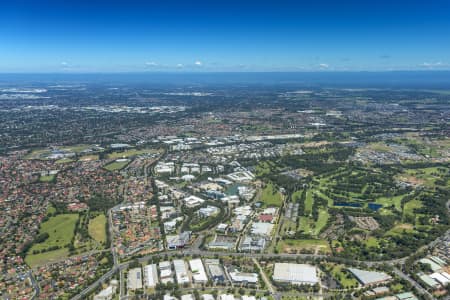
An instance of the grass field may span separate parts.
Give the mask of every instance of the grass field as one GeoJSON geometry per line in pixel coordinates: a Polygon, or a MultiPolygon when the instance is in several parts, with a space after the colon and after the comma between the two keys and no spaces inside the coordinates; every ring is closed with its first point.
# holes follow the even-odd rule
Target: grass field
{"type": "Polygon", "coordinates": [[[312,196],[312,192],[313,191],[309,190],[306,192],[305,207],[305,211],[308,215],[311,214],[312,210],[313,203],[314,201],[312,196]]]}
{"type": "Polygon", "coordinates": [[[57,210],[56,209],[52,204],[49,204],[47,208],[47,215],[51,215],[55,213],[56,213],[57,210]]]}
{"type": "Polygon", "coordinates": [[[62,147],[61,150],[69,151],[77,153],[79,153],[85,150],[92,148],[92,145],[80,144],[78,145],[69,146],[65,147],[62,147]]]}
{"type": "Polygon", "coordinates": [[[291,197],[292,197],[292,201],[294,202],[298,202],[301,197],[302,193],[302,190],[297,190],[299,191],[294,192],[291,197]]]}
{"type": "Polygon", "coordinates": [[[69,158],[64,158],[60,159],[54,162],[57,164],[62,164],[67,163],[74,162],[74,160],[69,158]]]}
{"type": "Polygon", "coordinates": [[[404,215],[415,215],[414,213],[414,209],[423,207],[422,206],[422,204],[420,200],[414,199],[410,201],[406,203],[405,202],[404,209],[404,215]]]}
{"type": "Polygon", "coordinates": [[[78,219],[78,214],[62,214],[49,218],[46,222],[42,223],[39,233],[49,233],[49,238],[42,243],[35,244],[30,248],[30,253],[34,250],[42,250],[52,246],[59,246],[69,244],[73,236],[74,231],[76,222],[78,219]]]}
{"type": "Polygon", "coordinates": [[[401,201],[405,195],[398,195],[400,196],[390,197],[381,197],[377,199],[376,199],[375,203],[377,203],[383,205],[383,207],[389,207],[393,205],[399,211],[401,211],[401,201]]]}
{"type": "Polygon", "coordinates": [[[367,247],[379,247],[379,243],[377,238],[373,237],[369,237],[366,241],[366,243],[365,241],[367,247]]]}
{"type": "Polygon", "coordinates": [[[280,193],[275,188],[272,183],[268,183],[266,187],[262,190],[261,199],[260,199],[264,204],[264,206],[280,207],[282,203],[282,197],[280,193]]]}
{"type": "Polygon", "coordinates": [[[39,179],[40,182],[51,182],[55,179],[55,175],[48,175],[46,176],[40,176],[39,179]]]}
{"type": "Polygon", "coordinates": [[[36,254],[32,254],[35,249],[41,251],[53,246],[61,246],[63,247],[70,243],[74,232],[76,222],[78,219],[78,214],[62,214],[50,218],[46,222],[42,223],[39,233],[48,233],[49,235],[48,239],[41,243],[34,244],[30,249],[26,257],[26,261],[31,267],[53,261],[63,258],[68,255],[68,249],[64,248],[36,254]]]}
{"type": "Polygon", "coordinates": [[[414,232],[414,228],[412,224],[399,224],[394,227],[387,232],[386,233],[385,235],[390,236],[402,235],[405,233],[410,233],[414,232]]]}
{"type": "Polygon", "coordinates": [[[104,170],[105,169],[109,171],[114,171],[123,169],[126,165],[127,166],[130,161],[128,160],[124,161],[115,161],[104,166],[104,170]]]}
{"type": "Polygon", "coordinates": [[[100,214],[94,218],[89,221],[88,230],[90,236],[95,240],[100,243],[105,243],[106,241],[106,218],[105,214],[100,214]]]}
{"type": "Polygon", "coordinates": [[[315,234],[313,235],[318,235],[320,232],[322,228],[324,228],[327,223],[329,216],[329,215],[326,209],[322,208],[320,208],[319,211],[319,216],[317,222],[315,223],[315,227],[313,233],[315,234]]]}
{"type": "Polygon", "coordinates": [[[31,268],[41,265],[57,261],[64,258],[68,256],[69,252],[67,248],[61,248],[63,249],[59,249],[52,251],[36,254],[31,254],[26,256],[25,261],[31,268]]]}
{"type": "Polygon", "coordinates": [[[358,282],[357,281],[352,275],[348,273],[343,271],[343,266],[338,265],[334,265],[331,271],[332,276],[340,283],[343,288],[349,288],[358,286],[358,282]]]}
{"type": "Polygon", "coordinates": [[[325,240],[300,240],[287,239],[279,241],[277,246],[277,250],[281,253],[288,253],[303,250],[315,251],[329,253],[331,252],[328,242],[325,240]]]}
{"type": "Polygon", "coordinates": [[[309,217],[301,216],[300,219],[299,226],[298,230],[308,234],[310,234],[312,233],[311,224],[312,226],[312,221],[309,217]]]}

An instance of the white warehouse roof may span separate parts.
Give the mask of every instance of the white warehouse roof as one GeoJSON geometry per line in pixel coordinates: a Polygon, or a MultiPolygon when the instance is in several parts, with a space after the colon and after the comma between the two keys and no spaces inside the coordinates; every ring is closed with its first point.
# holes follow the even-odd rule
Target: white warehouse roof
{"type": "Polygon", "coordinates": [[[282,263],[276,263],[275,265],[273,277],[274,281],[289,282],[295,284],[308,284],[313,285],[319,282],[318,280],[316,267],[306,264],[282,263]]]}
{"type": "Polygon", "coordinates": [[[149,264],[151,265],[146,265],[144,268],[144,283],[146,287],[151,288],[155,287],[158,282],[158,277],[157,273],[156,264],[149,264]]]}
{"type": "Polygon", "coordinates": [[[207,282],[208,279],[202,262],[201,259],[193,259],[189,261],[190,268],[192,273],[192,275],[194,282],[207,282]]]}

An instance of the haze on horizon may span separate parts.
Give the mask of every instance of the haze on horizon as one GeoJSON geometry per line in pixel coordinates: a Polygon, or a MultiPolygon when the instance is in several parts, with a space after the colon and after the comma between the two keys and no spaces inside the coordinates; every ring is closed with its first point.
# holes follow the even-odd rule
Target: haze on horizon
{"type": "Polygon", "coordinates": [[[338,71],[450,70],[450,1],[409,1],[407,5],[400,1],[378,1],[372,4],[361,1],[322,1],[316,4],[309,1],[230,1],[217,3],[213,1],[120,1],[32,1],[21,0],[17,1],[3,1],[0,5],[0,73],[24,73],[57,72],[72,73],[95,72],[293,72],[338,71]]]}

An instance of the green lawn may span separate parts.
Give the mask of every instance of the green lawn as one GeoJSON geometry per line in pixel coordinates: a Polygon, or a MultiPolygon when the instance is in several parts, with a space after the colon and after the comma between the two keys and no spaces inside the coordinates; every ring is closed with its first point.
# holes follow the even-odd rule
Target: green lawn
{"type": "Polygon", "coordinates": [[[301,216],[300,219],[299,226],[298,230],[308,234],[310,234],[312,233],[311,224],[312,226],[312,221],[309,217],[301,216]]]}
{"type": "Polygon", "coordinates": [[[350,288],[359,286],[357,281],[352,275],[348,273],[343,270],[344,267],[339,265],[335,265],[332,269],[331,273],[333,277],[334,278],[341,284],[343,288],[350,288]]]}
{"type": "Polygon", "coordinates": [[[79,145],[75,145],[66,147],[62,147],[61,150],[69,151],[77,153],[79,153],[85,150],[92,148],[92,145],[80,144],[79,145]]]}
{"type": "Polygon", "coordinates": [[[422,206],[422,204],[420,200],[414,199],[410,201],[406,203],[405,202],[404,209],[404,215],[415,215],[414,213],[414,209],[423,207],[422,206]]]}
{"type": "Polygon", "coordinates": [[[313,230],[314,235],[318,235],[320,233],[321,229],[325,227],[327,223],[329,216],[329,215],[326,209],[322,208],[320,208],[319,211],[319,216],[317,221],[315,225],[314,232],[313,230]]]}
{"type": "Polygon", "coordinates": [[[106,218],[105,214],[102,213],[89,221],[88,230],[89,234],[92,238],[98,242],[103,243],[107,242],[106,241],[106,218]]]}
{"type": "Polygon", "coordinates": [[[313,191],[309,190],[306,192],[305,209],[305,213],[309,215],[310,213],[311,215],[313,202],[314,201],[312,196],[312,192],[313,191]]]}
{"type": "Polygon", "coordinates": [[[69,253],[68,248],[61,248],[63,249],[59,249],[52,251],[36,254],[30,254],[26,256],[25,261],[28,265],[32,268],[36,266],[43,265],[48,263],[55,262],[68,256],[69,253]]]}
{"type": "Polygon", "coordinates": [[[282,197],[280,193],[275,188],[272,183],[268,183],[264,189],[262,190],[261,199],[265,206],[269,207],[270,206],[276,207],[280,207],[282,203],[282,197]]]}
{"type": "Polygon", "coordinates": [[[48,233],[49,235],[48,239],[41,243],[34,244],[31,248],[29,252],[30,254],[35,250],[42,250],[52,246],[61,246],[63,247],[67,244],[69,244],[73,236],[74,231],[76,222],[78,219],[78,214],[61,214],[50,218],[45,222],[41,224],[41,227],[39,233],[48,233]]]}
{"type": "Polygon", "coordinates": [[[46,222],[42,223],[39,233],[48,233],[49,237],[42,243],[35,243],[29,250],[25,260],[31,267],[54,261],[66,257],[68,254],[68,250],[65,246],[69,244],[73,236],[76,222],[78,219],[78,214],[62,214],[49,218],[46,222]],[[35,254],[31,254],[36,250],[41,251],[53,246],[59,246],[63,248],[35,254]]]}
{"type": "Polygon", "coordinates": [[[383,205],[383,207],[389,207],[392,205],[394,205],[397,210],[400,211],[401,211],[401,201],[405,195],[398,195],[400,196],[390,197],[382,197],[378,198],[375,202],[379,204],[383,205]]]}
{"type": "Polygon", "coordinates": [[[51,215],[55,213],[56,213],[56,208],[51,204],[49,204],[47,208],[47,215],[51,215]]]}
{"type": "Polygon", "coordinates": [[[51,182],[56,179],[55,175],[48,175],[46,176],[40,176],[39,179],[40,182],[51,182]]]}
{"type": "Polygon", "coordinates": [[[74,160],[69,158],[63,158],[58,160],[54,163],[58,164],[62,164],[67,163],[74,162],[74,160]]]}
{"type": "Polygon", "coordinates": [[[128,165],[130,161],[128,160],[124,161],[115,161],[104,166],[104,170],[105,169],[109,171],[114,171],[123,169],[124,167],[128,165]]]}
{"type": "Polygon", "coordinates": [[[297,191],[292,194],[292,198],[293,202],[298,202],[301,197],[302,193],[302,190],[299,190],[297,191]]]}
{"type": "Polygon", "coordinates": [[[367,247],[379,247],[379,243],[377,238],[373,237],[369,237],[366,241],[366,243],[365,241],[367,247]]]}
{"type": "Polygon", "coordinates": [[[292,250],[296,251],[301,250],[315,250],[324,252],[328,253],[331,251],[328,242],[325,240],[316,240],[312,239],[304,240],[285,239],[278,242],[277,249],[280,253],[288,253],[292,251],[292,250]]]}

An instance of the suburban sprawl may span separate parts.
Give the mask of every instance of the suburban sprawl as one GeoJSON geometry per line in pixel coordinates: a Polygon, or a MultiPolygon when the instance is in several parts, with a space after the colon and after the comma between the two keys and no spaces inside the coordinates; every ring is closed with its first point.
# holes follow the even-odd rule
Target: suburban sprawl
{"type": "Polygon", "coordinates": [[[199,300],[382,299],[387,300],[450,299],[450,92],[441,90],[335,88],[304,87],[292,84],[258,86],[115,84],[111,83],[53,82],[0,83],[0,256],[0,299],[86,299],[103,300],[130,299],[199,300]]]}

